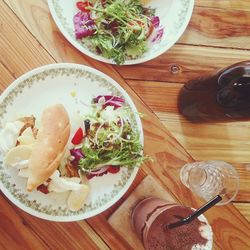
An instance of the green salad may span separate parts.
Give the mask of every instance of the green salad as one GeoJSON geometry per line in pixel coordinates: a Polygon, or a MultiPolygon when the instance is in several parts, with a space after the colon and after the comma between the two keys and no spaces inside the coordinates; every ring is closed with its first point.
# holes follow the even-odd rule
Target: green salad
{"type": "Polygon", "coordinates": [[[112,165],[112,171],[120,167],[132,168],[140,166],[148,157],[143,155],[143,148],[138,129],[133,127],[129,119],[131,110],[124,106],[124,99],[116,96],[105,96],[99,96],[94,99],[93,109],[90,115],[84,116],[84,126],[78,129],[72,139],[72,143],[74,146],[71,150],[71,154],[73,157],[72,164],[76,166],[86,174],[92,174],[97,170],[99,174],[100,169],[108,170],[106,169],[112,165]]]}
{"type": "Polygon", "coordinates": [[[159,25],[159,17],[155,16],[155,10],[147,7],[144,7],[139,0],[95,0],[91,1],[81,1],[76,4],[78,11],[74,17],[75,34],[77,39],[81,39],[99,54],[106,58],[114,60],[117,64],[123,64],[127,58],[137,58],[147,51],[149,47],[149,42],[155,42],[160,39],[163,33],[163,29],[159,25]]]}

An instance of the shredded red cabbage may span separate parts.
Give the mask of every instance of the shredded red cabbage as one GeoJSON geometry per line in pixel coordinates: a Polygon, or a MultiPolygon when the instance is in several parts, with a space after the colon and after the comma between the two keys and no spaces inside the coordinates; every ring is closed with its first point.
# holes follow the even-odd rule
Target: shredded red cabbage
{"type": "Polygon", "coordinates": [[[158,16],[153,16],[151,17],[150,18],[152,25],[153,23],[154,28],[158,28],[160,24],[160,20],[158,16]]]}
{"type": "Polygon", "coordinates": [[[74,15],[73,22],[74,20],[75,35],[77,39],[80,39],[84,37],[90,36],[94,34],[96,30],[95,22],[92,20],[89,12],[81,12],[81,11],[74,15]]]}
{"type": "Polygon", "coordinates": [[[154,43],[159,42],[162,37],[164,33],[164,28],[163,27],[159,27],[156,31],[156,32],[151,41],[154,43]]]}
{"type": "Polygon", "coordinates": [[[111,101],[124,103],[125,100],[121,97],[117,96],[107,95],[101,95],[97,96],[95,99],[94,97],[94,102],[97,103],[99,102],[100,98],[104,98],[105,100],[105,102],[111,100],[111,101]]]}
{"type": "Polygon", "coordinates": [[[109,173],[114,174],[115,174],[120,171],[120,167],[118,166],[114,166],[110,165],[112,166],[106,166],[99,169],[95,171],[91,171],[86,177],[88,178],[86,179],[92,179],[93,177],[97,177],[105,175],[109,173]]]}
{"type": "Polygon", "coordinates": [[[123,106],[118,103],[110,101],[110,102],[105,103],[102,107],[103,109],[109,106],[113,106],[115,108],[113,109],[117,109],[123,106]]]}
{"type": "Polygon", "coordinates": [[[125,101],[122,97],[109,95],[101,95],[97,96],[97,97],[93,99],[94,103],[98,103],[101,98],[104,98],[105,102],[102,107],[105,108],[108,106],[113,106],[115,110],[116,109],[122,107],[122,106],[125,101]]]}
{"type": "Polygon", "coordinates": [[[80,159],[84,157],[84,155],[81,150],[80,148],[76,149],[74,149],[74,148],[70,150],[71,157],[72,155],[74,158],[71,162],[73,166],[78,166],[80,159]]]}

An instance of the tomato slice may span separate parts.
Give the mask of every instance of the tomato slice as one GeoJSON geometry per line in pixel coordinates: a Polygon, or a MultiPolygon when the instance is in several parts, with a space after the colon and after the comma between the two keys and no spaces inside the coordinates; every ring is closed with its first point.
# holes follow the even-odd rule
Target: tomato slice
{"type": "Polygon", "coordinates": [[[74,135],[71,141],[73,143],[71,144],[77,145],[81,143],[83,138],[84,138],[84,134],[82,128],[79,128],[74,135]]]}
{"type": "Polygon", "coordinates": [[[108,172],[114,174],[120,171],[120,167],[118,166],[109,166],[109,168],[107,170],[108,172]]]}
{"type": "Polygon", "coordinates": [[[84,1],[80,1],[76,3],[77,8],[83,12],[89,12],[91,11],[87,8],[85,7],[93,7],[93,6],[90,2],[86,1],[82,2],[84,1]]]}
{"type": "Polygon", "coordinates": [[[85,177],[87,177],[87,179],[92,179],[94,177],[99,177],[107,174],[108,173],[116,174],[117,173],[120,171],[120,167],[118,166],[111,166],[113,165],[109,166],[107,170],[106,171],[99,174],[95,174],[91,173],[93,174],[89,174],[85,177]]]}
{"type": "Polygon", "coordinates": [[[42,184],[38,186],[37,189],[39,191],[45,194],[48,194],[49,193],[48,186],[43,184],[42,184]]]}

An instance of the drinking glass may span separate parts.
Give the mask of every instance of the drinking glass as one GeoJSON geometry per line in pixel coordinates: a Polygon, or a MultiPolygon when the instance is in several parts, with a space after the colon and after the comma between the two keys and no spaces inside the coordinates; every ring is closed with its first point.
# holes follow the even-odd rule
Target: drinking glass
{"type": "Polygon", "coordinates": [[[138,202],[133,210],[131,218],[134,229],[137,235],[142,242],[146,250],[171,249],[203,249],[212,250],[212,243],[213,241],[212,230],[205,217],[202,215],[197,218],[191,223],[173,228],[168,228],[168,224],[174,223],[188,216],[193,213],[193,209],[179,204],[176,204],[172,201],[168,201],[155,197],[148,197],[138,202]]]}
{"type": "Polygon", "coordinates": [[[215,72],[209,75],[205,75],[195,79],[193,79],[186,83],[180,91],[178,98],[178,108],[180,113],[188,120],[194,122],[218,121],[223,122],[223,121],[227,122],[237,120],[250,120],[250,61],[244,61],[246,62],[241,62],[220,70],[219,72],[215,72]]]}
{"type": "Polygon", "coordinates": [[[188,188],[194,193],[207,201],[217,195],[221,195],[222,199],[217,205],[223,205],[227,204],[233,200],[236,196],[238,192],[239,184],[239,177],[235,168],[231,165],[223,161],[215,160],[211,160],[207,161],[203,161],[199,162],[189,163],[183,166],[180,172],[180,178],[183,184],[188,188]]]}

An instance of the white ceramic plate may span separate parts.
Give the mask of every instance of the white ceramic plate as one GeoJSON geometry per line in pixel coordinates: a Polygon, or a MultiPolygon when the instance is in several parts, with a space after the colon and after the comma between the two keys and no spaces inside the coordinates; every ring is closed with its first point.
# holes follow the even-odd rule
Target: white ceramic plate
{"type": "MultiPolygon", "coordinates": [[[[47,106],[58,103],[62,103],[65,107],[69,114],[71,122],[71,131],[72,135],[82,121],[78,116],[89,113],[91,107],[85,106],[80,102],[90,103],[92,98],[98,95],[111,94],[122,96],[125,100],[126,106],[131,109],[132,114],[129,118],[132,122],[134,129],[137,129],[140,134],[141,143],[143,143],[143,132],[141,122],[134,104],[126,92],[113,80],[102,72],[96,70],[83,65],[73,64],[53,64],[38,68],[33,70],[25,74],[13,82],[4,92],[0,97],[0,130],[6,122],[15,120],[19,117],[26,115],[33,115],[39,118],[43,109],[47,106]],[[72,93],[76,94],[75,97],[72,93]]],[[[16,205],[25,211],[33,215],[44,219],[56,221],[73,221],[87,218],[99,214],[115,203],[127,190],[136,176],[138,169],[130,170],[123,168],[116,174],[109,173],[100,177],[95,177],[90,180],[90,194],[84,207],[80,210],[76,212],[69,211],[65,204],[65,200],[62,196],[46,195],[38,191],[34,191],[30,193],[26,191],[26,179],[18,176],[15,168],[6,168],[3,164],[3,156],[0,154],[0,187],[3,193],[16,205]]]]}
{"type": "MultiPolygon", "coordinates": [[[[124,64],[129,65],[142,63],[157,57],[166,51],[172,46],[176,43],[185,30],[191,17],[193,9],[194,4],[194,0],[152,0],[148,5],[156,9],[156,15],[160,17],[160,22],[163,27],[165,31],[163,36],[160,42],[151,46],[149,50],[139,58],[135,59],[127,59],[124,64]]],[[[57,25],[60,30],[69,42],[83,53],[97,60],[108,63],[114,64],[114,60],[107,59],[97,54],[92,52],[80,41],[75,38],[74,32],[73,17],[77,12],[75,5],[76,0],[48,0],[49,8],[53,18],[57,25]]]]}

